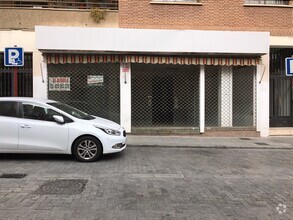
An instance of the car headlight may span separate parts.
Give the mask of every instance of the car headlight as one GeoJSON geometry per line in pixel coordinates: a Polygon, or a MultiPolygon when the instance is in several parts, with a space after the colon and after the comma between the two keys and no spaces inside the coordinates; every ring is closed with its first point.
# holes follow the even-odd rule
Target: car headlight
{"type": "Polygon", "coordinates": [[[95,126],[95,127],[100,129],[106,133],[106,134],[111,135],[120,136],[121,134],[121,132],[119,131],[107,128],[102,128],[95,126]]]}

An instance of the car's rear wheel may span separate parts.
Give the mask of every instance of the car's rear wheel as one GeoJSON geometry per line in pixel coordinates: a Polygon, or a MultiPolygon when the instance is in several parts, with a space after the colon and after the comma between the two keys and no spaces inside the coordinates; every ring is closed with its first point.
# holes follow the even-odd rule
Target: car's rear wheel
{"type": "Polygon", "coordinates": [[[79,138],[75,143],[73,147],[73,153],[77,160],[84,162],[91,162],[95,161],[101,156],[102,152],[102,148],[101,144],[96,138],[88,136],[84,136],[84,137],[79,138]]]}

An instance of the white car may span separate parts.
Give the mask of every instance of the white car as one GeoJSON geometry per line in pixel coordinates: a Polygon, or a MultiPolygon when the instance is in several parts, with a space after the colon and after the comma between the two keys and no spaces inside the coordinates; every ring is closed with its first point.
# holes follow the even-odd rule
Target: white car
{"type": "Polygon", "coordinates": [[[87,162],[95,161],[103,154],[115,153],[123,151],[126,147],[126,133],[123,127],[116,123],[105,119],[90,115],[68,105],[52,100],[18,97],[0,97],[0,153],[42,153],[65,154],[71,154],[75,156],[77,160],[87,162]]]}

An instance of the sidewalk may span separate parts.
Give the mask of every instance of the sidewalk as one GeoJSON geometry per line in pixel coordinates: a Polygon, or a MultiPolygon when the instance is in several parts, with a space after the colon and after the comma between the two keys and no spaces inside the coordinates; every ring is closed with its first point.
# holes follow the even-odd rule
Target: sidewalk
{"type": "Polygon", "coordinates": [[[129,147],[141,146],[158,147],[183,147],[206,148],[240,148],[271,149],[293,149],[293,136],[274,136],[266,138],[256,137],[244,137],[246,138],[238,137],[212,137],[190,136],[154,136],[132,135],[128,135],[127,143],[129,147]]]}

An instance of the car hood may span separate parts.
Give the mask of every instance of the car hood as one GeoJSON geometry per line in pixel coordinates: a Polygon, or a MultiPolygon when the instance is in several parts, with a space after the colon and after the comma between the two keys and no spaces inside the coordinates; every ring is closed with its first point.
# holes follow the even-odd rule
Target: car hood
{"type": "Polygon", "coordinates": [[[120,125],[112,121],[102,118],[94,116],[96,118],[87,122],[91,123],[95,126],[102,128],[107,128],[115,130],[119,130],[121,127],[120,125]]]}

